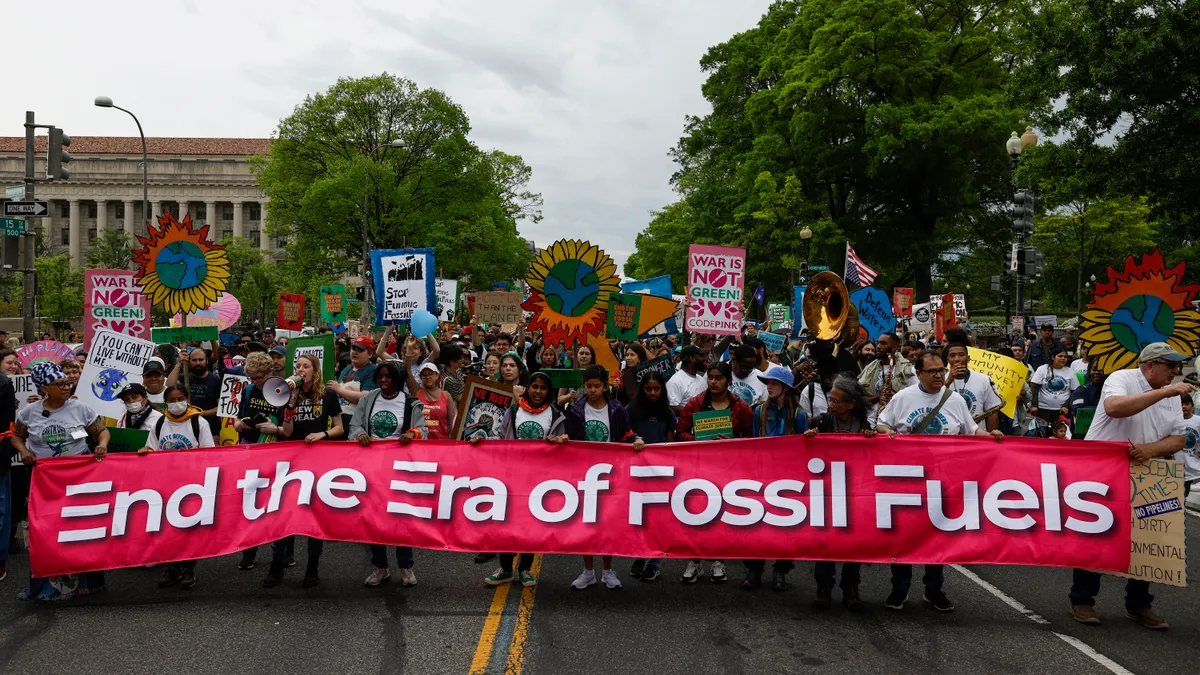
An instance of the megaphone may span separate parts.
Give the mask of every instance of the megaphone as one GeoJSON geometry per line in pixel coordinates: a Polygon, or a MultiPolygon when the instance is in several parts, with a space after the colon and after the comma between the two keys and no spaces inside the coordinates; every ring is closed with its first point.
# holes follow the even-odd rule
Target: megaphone
{"type": "Polygon", "coordinates": [[[287,404],[291,398],[292,392],[299,384],[299,378],[286,378],[274,376],[267,379],[263,385],[263,389],[264,397],[269,404],[273,406],[281,406],[287,404]]]}

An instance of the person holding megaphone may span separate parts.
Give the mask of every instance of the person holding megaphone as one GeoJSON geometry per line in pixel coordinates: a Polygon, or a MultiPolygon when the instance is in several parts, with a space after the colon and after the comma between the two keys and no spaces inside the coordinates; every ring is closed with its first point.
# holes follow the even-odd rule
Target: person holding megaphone
{"type": "MultiPolygon", "coordinates": [[[[274,365],[271,357],[267,353],[255,352],[247,356],[243,369],[251,384],[244,391],[234,426],[243,444],[254,444],[275,442],[283,430],[284,408],[291,397],[291,392],[286,382],[281,378],[271,378],[274,365]]],[[[243,551],[239,569],[244,571],[254,569],[257,552],[257,546],[243,551]]],[[[290,566],[295,564],[289,553],[290,566]]]]}

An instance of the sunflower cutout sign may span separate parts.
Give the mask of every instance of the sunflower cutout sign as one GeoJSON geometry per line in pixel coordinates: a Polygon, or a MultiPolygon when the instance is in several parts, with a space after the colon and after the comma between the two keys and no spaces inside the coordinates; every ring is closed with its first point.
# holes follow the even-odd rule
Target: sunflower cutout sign
{"type": "Polygon", "coordinates": [[[1200,338],[1200,315],[1191,304],[1200,292],[1200,285],[1182,283],[1187,263],[1182,261],[1172,268],[1166,268],[1163,256],[1157,249],[1151,253],[1143,255],[1139,263],[1132,254],[1125,260],[1124,269],[1120,272],[1109,267],[1107,282],[1097,282],[1088,307],[1082,314],[1079,339],[1088,345],[1089,360],[1097,363],[1100,370],[1106,374],[1136,366],[1140,351],[1150,343],[1165,342],[1184,355],[1193,355],[1200,338]]]}
{"type": "Polygon", "coordinates": [[[143,247],[134,251],[134,260],[139,266],[136,282],[154,305],[170,314],[181,313],[186,314],[205,309],[216,302],[226,288],[230,275],[228,258],[223,246],[208,241],[209,226],[194,229],[189,214],[180,222],[169,212],[159,218],[159,229],[149,225],[147,237],[136,237],[143,247]]]}
{"type": "Polygon", "coordinates": [[[560,240],[538,254],[534,259],[526,278],[530,291],[529,298],[522,304],[522,308],[533,313],[530,328],[542,331],[543,339],[547,344],[560,344],[585,343],[588,337],[604,334],[610,295],[620,291],[616,265],[610,256],[591,243],[577,240],[560,240]]]}

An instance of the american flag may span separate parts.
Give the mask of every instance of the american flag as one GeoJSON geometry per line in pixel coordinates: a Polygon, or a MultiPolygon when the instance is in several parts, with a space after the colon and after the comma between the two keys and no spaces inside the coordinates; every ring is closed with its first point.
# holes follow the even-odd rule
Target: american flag
{"type": "Polygon", "coordinates": [[[844,279],[847,285],[852,284],[859,287],[870,286],[878,276],[878,272],[866,265],[856,254],[851,245],[847,241],[846,248],[846,257],[844,279]]]}

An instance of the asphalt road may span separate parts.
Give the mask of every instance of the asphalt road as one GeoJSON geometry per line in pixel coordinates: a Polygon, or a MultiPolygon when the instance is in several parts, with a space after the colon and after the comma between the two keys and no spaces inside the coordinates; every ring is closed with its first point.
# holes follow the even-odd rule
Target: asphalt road
{"type": "MultiPolygon", "coordinates": [[[[302,566],[289,570],[283,587],[262,589],[263,566],[239,572],[235,556],[202,561],[198,567],[199,585],[191,590],[155,588],[160,569],[133,569],[109,573],[106,593],[47,606],[22,603],[15,598],[27,579],[27,556],[10,558],[9,579],[0,584],[0,672],[40,674],[236,673],[653,673],[1073,673],[1200,673],[1200,605],[1193,590],[1155,586],[1157,608],[1173,625],[1167,633],[1153,633],[1123,618],[1122,579],[1106,578],[1098,604],[1102,627],[1076,625],[1066,613],[1070,570],[989,566],[947,570],[946,590],[958,608],[953,614],[938,614],[917,601],[901,613],[882,608],[889,576],[885,566],[865,567],[862,594],[869,610],[853,615],[837,604],[826,612],[811,609],[812,565],[803,562],[788,576],[793,585],[787,592],[740,590],[741,564],[732,564],[729,584],[679,584],[683,561],[667,561],[663,576],[652,585],[628,579],[629,559],[614,563],[626,587],[615,592],[598,585],[582,592],[567,587],[581,567],[575,556],[549,556],[539,559],[541,584],[534,590],[488,588],[480,582],[493,566],[472,564],[470,555],[417,551],[418,587],[401,589],[397,580],[378,590],[361,586],[369,566],[363,545],[330,544],[323,558],[323,583],[317,589],[300,589],[302,566]]],[[[1192,527],[1187,535],[1189,559],[1200,556],[1200,527],[1192,527]]],[[[1200,515],[1191,514],[1187,524],[1200,526],[1200,515]]]]}

